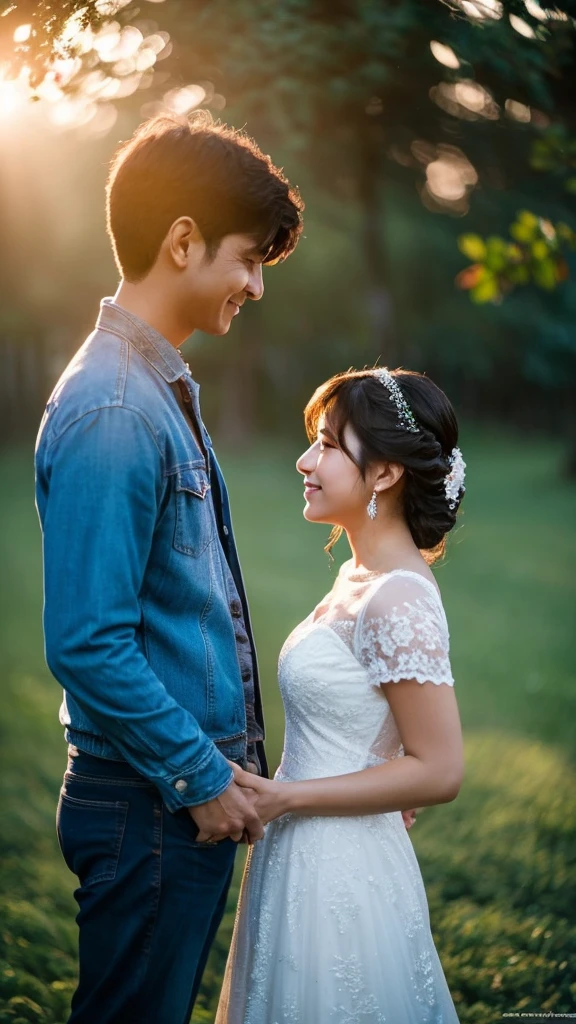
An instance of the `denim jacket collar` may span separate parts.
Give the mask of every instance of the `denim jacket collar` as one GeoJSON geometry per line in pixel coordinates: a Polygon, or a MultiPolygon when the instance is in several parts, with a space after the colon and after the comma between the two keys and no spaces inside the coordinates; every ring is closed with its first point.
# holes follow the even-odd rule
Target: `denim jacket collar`
{"type": "Polygon", "coordinates": [[[169,341],[145,321],[115,303],[112,297],[102,298],[96,329],[107,331],[118,335],[128,341],[170,385],[185,375],[190,376],[189,366],[169,341]]]}

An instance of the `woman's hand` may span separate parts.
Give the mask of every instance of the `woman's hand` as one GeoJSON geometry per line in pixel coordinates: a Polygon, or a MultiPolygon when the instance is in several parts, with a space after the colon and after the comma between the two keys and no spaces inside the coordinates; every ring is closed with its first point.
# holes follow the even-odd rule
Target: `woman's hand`
{"type": "MultiPolygon", "coordinates": [[[[228,762],[233,770],[235,783],[244,789],[253,791],[250,795],[255,809],[263,825],[287,813],[291,810],[288,799],[289,795],[290,783],[280,783],[255,775],[250,771],[245,771],[233,762],[228,762]]],[[[407,832],[415,824],[417,812],[424,808],[418,808],[401,811],[402,816],[407,832]]]]}
{"type": "Polygon", "coordinates": [[[245,771],[233,762],[229,762],[234,772],[234,780],[237,785],[247,790],[252,790],[256,795],[254,802],[254,808],[263,825],[287,813],[286,798],[287,784],[263,778],[248,771],[245,771]]]}
{"type": "Polygon", "coordinates": [[[418,810],[422,810],[422,808],[416,808],[418,809],[407,810],[401,811],[406,830],[409,830],[414,824],[416,820],[416,815],[418,810]]]}

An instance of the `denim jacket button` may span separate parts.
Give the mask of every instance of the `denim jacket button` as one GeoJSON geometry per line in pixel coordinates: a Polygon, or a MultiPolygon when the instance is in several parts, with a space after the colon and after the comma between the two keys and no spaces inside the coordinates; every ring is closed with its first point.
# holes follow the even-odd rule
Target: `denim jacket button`
{"type": "Polygon", "coordinates": [[[226,537],[229,535],[229,530],[227,526],[225,524],[223,527],[223,532],[226,537]]]}
{"type": "Polygon", "coordinates": [[[188,782],[184,779],[180,779],[175,782],[174,787],[179,793],[183,793],[187,790],[188,786],[188,782]]]}

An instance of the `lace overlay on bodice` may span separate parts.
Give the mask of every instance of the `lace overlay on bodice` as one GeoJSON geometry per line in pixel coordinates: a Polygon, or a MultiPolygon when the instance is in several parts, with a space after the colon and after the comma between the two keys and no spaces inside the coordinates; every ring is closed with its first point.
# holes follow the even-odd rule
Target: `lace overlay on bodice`
{"type": "Polygon", "coordinates": [[[358,573],[347,563],[342,567],[333,588],[312,613],[291,633],[282,649],[279,662],[279,680],[286,713],[285,749],[277,779],[308,778],[360,770],[404,754],[400,736],[385,694],[385,684],[414,679],[421,683],[454,685],[449,660],[449,634],[440,596],[435,584],[418,573],[400,569],[388,574],[358,573]]]}

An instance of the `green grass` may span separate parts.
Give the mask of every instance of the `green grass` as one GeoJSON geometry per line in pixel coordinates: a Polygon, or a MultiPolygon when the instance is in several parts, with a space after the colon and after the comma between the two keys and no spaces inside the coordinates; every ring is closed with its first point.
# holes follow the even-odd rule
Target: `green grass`
{"type": "MultiPolygon", "coordinates": [[[[454,675],[466,740],[467,775],[456,802],[422,812],[412,835],[427,886],[433,930],[462,1024],[488,1024],[505,1012],[572,1011],[576,1000],[576,929],[567,916],[576,903],[576,838],[574,634],[576,489],[561,478],[562,451],[547,442],[525,443],[485,433],[463,440],[469,485],[461,521],[444,564],[437,571],[451,628],[454,675]]],[[[64,1024],[75,971],[74,880],[61,861],[55,838],[54,811],[65,759],[65,747],[57,717],[61,692],[44,667],[41,628],[41,545],[33,502],[31,451],[5,451],[0,461],[2,504],[0,508],[0,675],[3,707],[0,764],[4,814],[0,842],[0,1022],[64,1024]]],[[[308,524],[302,518],[302,487],[293,466],[299,451],[279,444],[223,460],[233,504],[234,519],[252,611],[264,688],[270,761],[275,768],[281,754],[283,717],[276,681],[276,657],[286,635],[330,587],[334,575],[322,550],[328,529],[308,524]]],[[[194,1021],[209,1024],[213,1018],[220,976],[233,921],[233,901],[241,868],[240,858],[230,906],[210,961],[194,1021]]],[[[347,557],[343,542],[336,559],[347,557]]]]}

